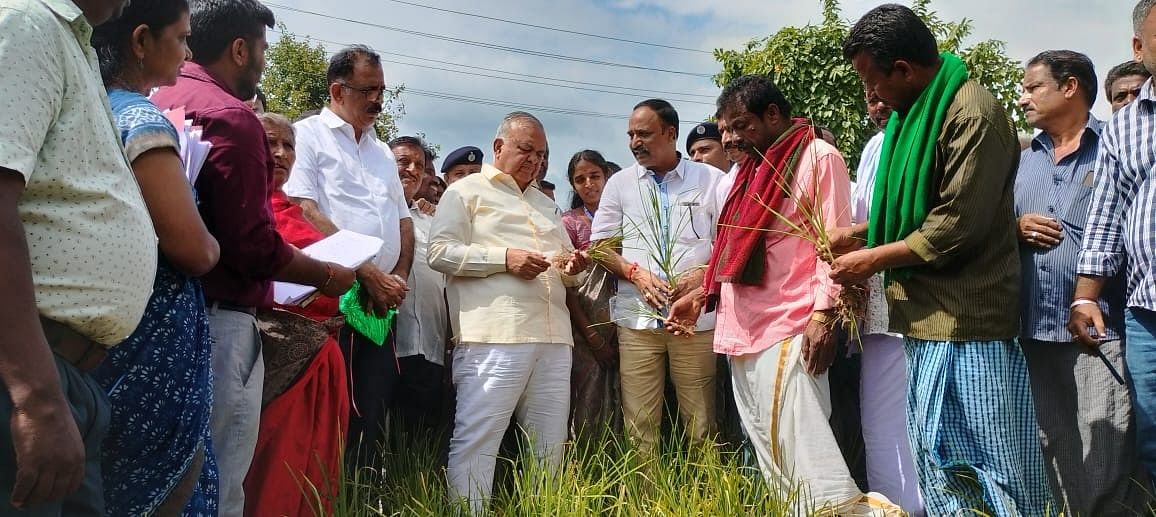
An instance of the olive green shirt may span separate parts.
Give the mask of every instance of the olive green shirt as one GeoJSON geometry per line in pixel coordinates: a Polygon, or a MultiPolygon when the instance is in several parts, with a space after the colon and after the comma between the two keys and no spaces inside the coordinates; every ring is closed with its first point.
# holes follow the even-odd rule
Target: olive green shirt
{"type": "Polygon", "coordinates": [[[935,186],[928,216],[921,226],[904,240],[908,247],[928,264],[914,268],[909,278],[894,277],[887,290],[890,307],[890,330],[913,338],[932,341],[982,341],[1008,339],[1018,336],[1020,271],[1013,203],[1014,180],[1019,158],[1018,138],[1006,111],[987,90],[970,79],[961,87],[947,111],[944,124],[937,141],[931,183],[935,186]]]}

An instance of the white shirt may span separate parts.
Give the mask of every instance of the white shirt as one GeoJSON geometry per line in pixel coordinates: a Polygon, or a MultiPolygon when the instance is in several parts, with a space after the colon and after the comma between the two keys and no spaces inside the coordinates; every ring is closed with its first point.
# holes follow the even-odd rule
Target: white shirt
{"type": "Polygon", "coordinates": [[[411,217],[403,192],[394,155],[386,145],[378,140],[372,128],[363,131],[360,141],[354,141],[354,128],[326,107],[320,114],[296,123],[296,161],[283,190],[290,197],[309,199],[316,202],[321,213],[339,228],[382,238],[384,243],[374,262],[383,272],[390,273],[399,261],[401,249],[400,220],[411,217]]]}
{"type": "Polygon", "coordinates": [[[473,174],[452,184],[441,199],[430,230],[428,258],[430,267],[447,275],[446,289],[455,341],[462,343],[509,344],[550,343],[573,345],[573,340],[569,311],[566,305],[566,287],[576,286],[582,277],[562,276],[558,268],[552,267],[532,280],[524,280],[506,270],[506,252],[508,248],[530,250],[550,257],[572,251],[573,247],[561,221],[561,212],[557,205],[538,189],[531,186],[522,191],[511,176],[487,164],[479,174],[473,174]]]}
{"type": "Polygon", "coordinates": [[[446,330],[448,325],[446,304],[444,296],[445,276],[429,267],[427,260],[429,237],[433,216],[423,214],[418,209],[411,209],[414,232],[414,261],[407,281],[410,290],[398,310],[396,350],[398,357],[421,355],[428,361],[440,365],[444,364],[446,330]]]}
{"type": "MultiPolygon", "coordinates": [[[[623,256],[628,262],[635,263],[661,277],[660,257],[666,255],[675,262],[674,273],[679,274],[704,266],[710,261],[717,211],[715,190],[723,173],[710,165],[681,159],[676,168],[666,173],[661,183],[657,183],[655,174],[636,163],[611,176],[605,185],[598,209],[592,223],[591,242],[623,235],[623,256]],[[667,253],[659,250],[668,243],[674,244],[667,253]]],[[[620,282],[618,294],[612,302],[611,317],[619,326],[632,329],[656,329],[659,322],[645,314],[651,311],[635,286],[629,282],[620,282]]],[[[714,328],[714,312],[701,315],[696,325],[696,330],[709,330],[714,328]]]]}
{"type": "MultiPolygon", "coordinates": [[[[864,148],[856,173],[856,180],[852,185],[852,220],[856,225],[869,220],[879,160],[885,133],[880,131],[868,141],[864,148]]],[[[887,332],[889,315],[884,288],[883,276],[880,272],[867,281],[868,298],[864,323],[860,331],[861,335],[882,334],[897,336],[899,335],[887,332]]]]}
{"type": "Polygon", "coordinates": [[[877,171],[885,133],[881,131],[871,138],[864,147],[856,173],[855,181],[852,185],[852,221],[856,224],[867,222],[870,215],[870,208],[874,191],[875,179],[877,171]]]}
{"type": "Polygon", "coordinates": [[[26,238],[38,312],[105,346],[117,345],[136,329],[151,295],[157,266],[157,241],[149,213],[121,145],[120,138],[98,70],[96,53],[90,45],[92,29],[75,3],[65,0],[0,0],[0,111],[8,119],[0,127],[0,166],[21,174],[26,186],[16,205],[26,238]]]}
{"type": "Polygon", "coordinates": [[[721,212],[732,189],[740,167],[740,163],[734,163],[730,169],[719,179],[715,188],[716,196],[716,225],[717,223],[717,217],[721,216],[721,212]]]}

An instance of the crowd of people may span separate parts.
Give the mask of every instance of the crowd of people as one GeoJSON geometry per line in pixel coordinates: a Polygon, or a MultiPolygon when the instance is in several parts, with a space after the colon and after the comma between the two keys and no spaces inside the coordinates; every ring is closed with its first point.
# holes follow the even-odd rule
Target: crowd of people
{"type": "Polygon", "coordinates": [[[12,303],[0,314],[3,435],[0,515],[310,515],[331,502],[343,467],[387,484],[380,447],[396,436],[446,438],[447,496],[475,515],[485,512],[504,438],[513,430],[547,471],[558,468],[567,441],[621,433],[644,460],[660,454],[664,420],[681,426],[690,448],[725,442],[743,449],[773,491],[799,494],[797,514],[819,509],[838,515],[1131,515],[1152,509],[1156,475],[1156,295],[1153,167],[1156,163],[1156,0],[1139,0],[1132,13],[1134,59],[1111,69],[1102,87],[1115,115],[1107,123],[1090,114],[1100,87],[1091,60],[1074,50],[1044,50],[1025,64],[1019,105],[1034,134],[1017,136],[1010,115],[953,54],[941,53],[929,29],[910,8],[888,3],[869,11],[852,28],[841,51],[862,80],[872,136],[853,176],[830,131],[796,112],[770,76],[744,75],[722,89],[715,117],[681,136],[678,112],[664,99],[641,100],[630,113],[626,142],[636,161],[622,169],[591,149],[574,152],[565,171],[574,195],[563,211],[545,177],[549,153],[546,126],[531,113],[516,111],[501,119],[491,147],[466,146],[443,157],[415,135],[380,141],[375,127],[387,92],[380,56],[367,46],[348,46],[332,56],[327,71],[328,105],[294,120],[267,111],[259,89],[273,12],[255,0],[0,0],[0,103],[11,116],[0,129],[0,285],[12,303]],[[355,270],[300,251],[342,231],[380,238],[384,245],[355,270]],[[193,181],[185,160],[189,136],[170,113],[182,112],[212,148],[193,181]],[[312,286],[317,294],[296,305],[273,304],[274,280],[312,286]]]}

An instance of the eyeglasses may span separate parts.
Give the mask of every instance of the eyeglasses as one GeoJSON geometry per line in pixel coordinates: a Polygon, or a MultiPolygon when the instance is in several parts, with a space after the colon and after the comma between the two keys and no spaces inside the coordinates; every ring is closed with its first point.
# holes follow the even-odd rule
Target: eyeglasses
{"type": "Polygon", "coordinates": [[[353,91],[358,92],[369,100],[375,100],[383,97],[387,90],[386,86],[374,87],[357,88],[343,82],[337,82],[342,87],[353,91]]]}

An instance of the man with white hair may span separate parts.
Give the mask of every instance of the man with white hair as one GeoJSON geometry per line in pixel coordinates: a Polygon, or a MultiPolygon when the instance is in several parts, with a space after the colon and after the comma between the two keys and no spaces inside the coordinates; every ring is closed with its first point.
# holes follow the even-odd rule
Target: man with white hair
{"type": "Polygon", "coordinates": [[[559,206],[533,186],[546,155],[546,134],[540,121],[528,112],[513,112],[503,119],[493,143],[494,165],[484,165],[482,171],[454,182],[442,197],[430,230],[428,259],[430,267],[447,275],[446,289],[456,346],[453,354],[452,373],[457,392],[457,405],[448,461],[448,477],[451,499],[468,498],[472,513],[480,515],[491,492],[493,473],[501,439],[514,414],[532,443],[536,458],[555,470],[560,464],[569,411],[572,336],[565,289],[579,284],[576,275],[588,265],[585,253],[575,252],[563,227],[559,206]]]}

